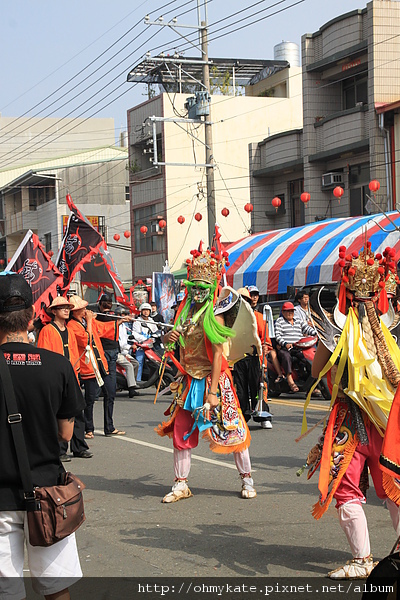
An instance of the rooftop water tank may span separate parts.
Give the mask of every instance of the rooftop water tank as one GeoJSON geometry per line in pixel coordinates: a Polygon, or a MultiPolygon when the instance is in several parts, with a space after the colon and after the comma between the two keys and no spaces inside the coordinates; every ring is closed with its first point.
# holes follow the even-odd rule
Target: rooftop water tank
{"type": "Polygon", "coordinates": [[[288,61],[291,67],[300,67],[300,50],[298,44],[291,42],[282,41],[282,42],[274,46],[274,60],[284,60],[288,61]]]}

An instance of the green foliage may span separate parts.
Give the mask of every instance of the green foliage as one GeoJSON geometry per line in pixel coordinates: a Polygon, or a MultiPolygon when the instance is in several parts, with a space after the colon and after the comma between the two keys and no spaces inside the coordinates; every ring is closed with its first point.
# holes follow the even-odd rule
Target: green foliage
{"type": "Polygon", "coordinates": [[[275,92],[274,88],[270,88],[265,90],[264,90],[259,93],[258,92],[258,97],[274,97],[275,93],[275,92]]]}

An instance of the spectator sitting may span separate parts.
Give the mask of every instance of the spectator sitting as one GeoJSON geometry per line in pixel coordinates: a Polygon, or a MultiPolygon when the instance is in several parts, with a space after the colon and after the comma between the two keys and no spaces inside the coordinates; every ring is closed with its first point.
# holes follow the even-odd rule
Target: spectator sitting
{"type": "MultiPolygon", "coordinates": [[[[139,362],[132,356],[131,351],[135,351],[136,347],[129,343],[128,336],[132,334],[132,322],[131,322],[121,324],[119,331],[119,345],[120,351],[117,357],[117,364],[123,368],[125,372],[128,388],[129,398],[140,395],[137,389],[136,377],[139,369],[139,362]]],[[[114,314],[119,315],[129,314],[129,311],[127,311],[121,307],[117,307],[114,314]]]]}
{"type": "Polygon", "coordinates": [[[312,326],[309,303],[309,296],[307,292],[303,291],[298,291],[295,297],[295,302],[298,302],[294,309],[294,317],[296,320],[303,321],[312,326]]]}
{"type": "Polygon", "coordinates": [[[315,329],[309,325],[304,321],[300,321],[294,318],[294,305],[290,302],[285,302],[282,307],[282,315],[276,321],[275,329],[276,341],[278,345],[278,357],[283,368],[286,374],[288,384],[292,392],[297,392],[300,390],[293,380],[292,371],[292,358],[290,351],[295,343],[305,336],[317,336],[315,329]]]}
{"type": "MultiPolygon", "coordinates": [[[[143,303],[140,307],[140,318],[134,321],[132,325],[132,333],[135,339],[139,344],[150,338],[158,329],[157,325],[150,316],[151,306],[149,303],[143,303]]],[[[145,351],[141,348],[136,349],[136,359],[139,363],[139,367],[136,379],[141,382],[142,376],[145,357],[145,351]]]]}

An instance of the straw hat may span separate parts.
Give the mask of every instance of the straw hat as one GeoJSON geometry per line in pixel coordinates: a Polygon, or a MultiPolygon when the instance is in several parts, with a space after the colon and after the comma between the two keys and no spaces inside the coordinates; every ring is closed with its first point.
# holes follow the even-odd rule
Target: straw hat
{"type": "Polygon", "coordinates": [[[73,304],[69,302],[67,298],[61,296],[57,296],[59,297],[56,297],[48,308],[48,310],[56,309],[62,307],[66,307],[70,309],[73,308],[73,304]]]}
{"type": "Polygon", "coordinates": [[[251,298],[249,291],[247,288],[242,287],[237,290],[237,293],[241,295],[241,296],[250,300],[251,298]]]}
{"type": "Polygon", "coordinates": [[[76,295],[69,297],[69,300],[72,306],[71,310],[74,311],[74,310],[78,310],[83,308],[87,308],[88,302],[84,300],[77,295],[76,295]]]}

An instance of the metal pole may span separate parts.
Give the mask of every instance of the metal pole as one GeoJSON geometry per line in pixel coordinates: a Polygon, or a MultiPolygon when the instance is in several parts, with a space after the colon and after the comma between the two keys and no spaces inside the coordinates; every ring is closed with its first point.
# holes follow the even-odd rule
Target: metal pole
{"type": "MultiPolygon", "coordinates": [[[[216,215],[215,200],[214,171],[214,164],[212,138],[211,111],[211,104],[210,107],[210,113],[205,124],[206,165],[211,165],[206,167],[207,197],[208,238],[210,247],[214,235],[216,215]]],[[[207,22],[202,20],[201,25],[202,52],[205,63],[203,66],[203,84],[210,94],[210,81],[208,59],[208,37],[207,22]]]]}

